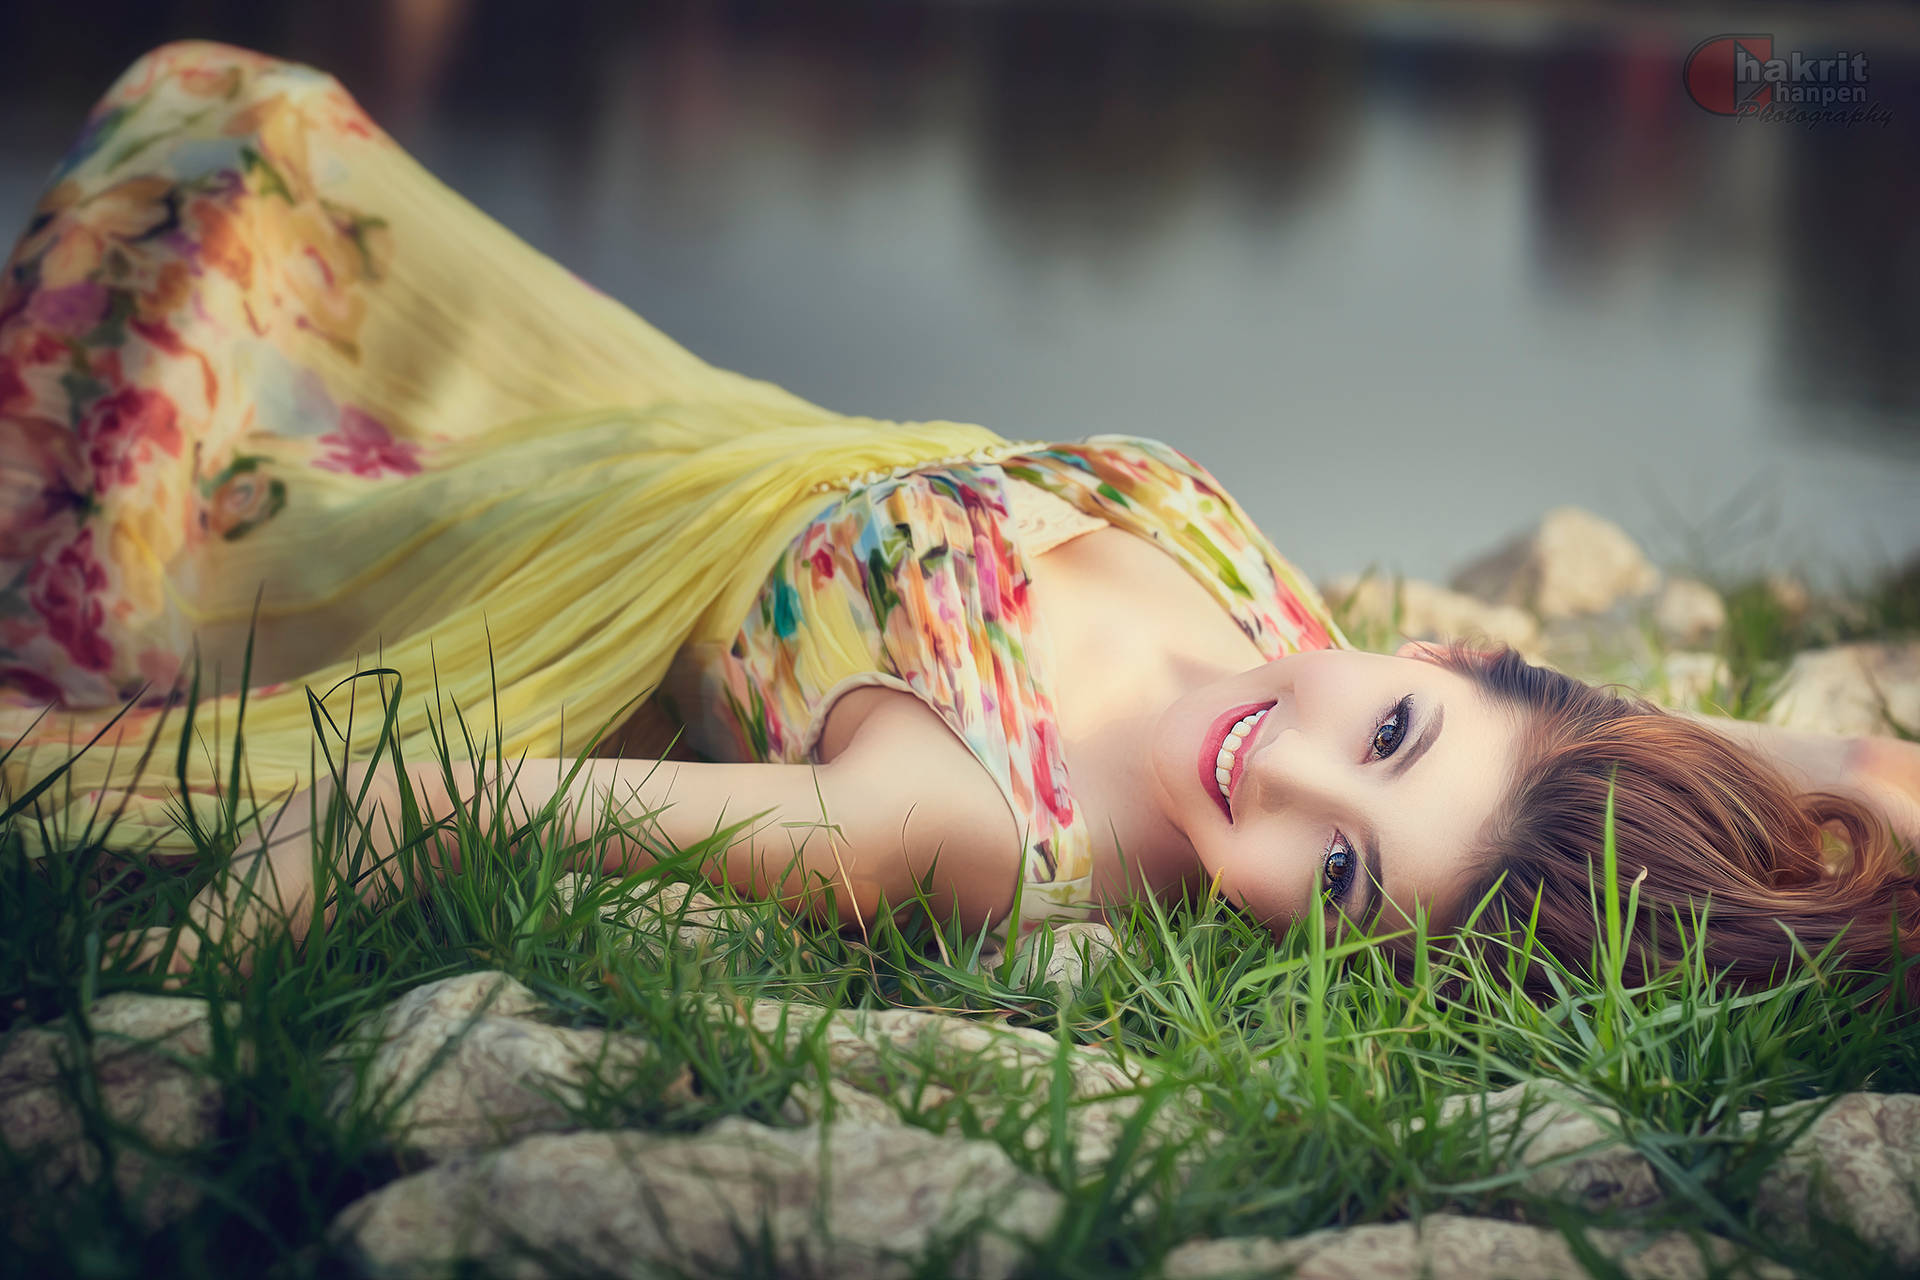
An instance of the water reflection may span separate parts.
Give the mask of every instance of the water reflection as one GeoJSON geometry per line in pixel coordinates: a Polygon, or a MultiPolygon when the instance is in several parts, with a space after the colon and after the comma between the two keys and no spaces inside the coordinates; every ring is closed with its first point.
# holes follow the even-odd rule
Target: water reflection
{"type": "Polygon", "coordinates": [[[1780,32],[1778,44],[1815,50],[1845,36],[1872,56],[1874,94],[1894,115],[1887,127],[1799,129],[1710,118],[1680,92],[1679,60],[1710,29],[1616,22],[1579,30],[1505,17],[1495,26],[1294,9],[1217,21],[1162,8],[792,3],[525,6],[418,0],[275,9],[215,0],[109,5],[121,20],[62,18],[40,6],[1,9],[0,196],[16,218],[94,92],[146,45],[175,34],[213,34],[333,68],[405,145],[484,208],[705,355],[853,411],[980,420],[1013,435],[1133,431],[1170,438],[1225,473],[1282,547],[1318,572],[1382,563],[1435,575],[1552,504],[1578,501],[1620,518],[1665,556],[1697,555],[1719,568],[1784,561],[1865,566],[1919,551],[1920,261],[1917,28],[1860,33],[1780,32]]]}

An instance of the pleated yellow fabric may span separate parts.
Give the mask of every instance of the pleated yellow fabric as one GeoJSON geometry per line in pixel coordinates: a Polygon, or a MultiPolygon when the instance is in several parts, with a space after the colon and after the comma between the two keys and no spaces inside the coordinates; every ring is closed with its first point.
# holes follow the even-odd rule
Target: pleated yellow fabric
{"type": "MultiPolygon", "coordinates": [[[[94,809],[132,799],[110,843],[182,852],[192,846],[175,815],[183,802],[211,821],[232,745],[240,655],[259,594],[256,682],[244,705],[247,772],[260,803],[305,782],[316,740],[308,701],[374,661],[404,674],[398,729],[411,759],[431,754],[432,689],[476,723],[499,719],[506,753],[554,754],[572,751],[658,681],[682,643],[731,636],[786,542],[852,477],[961,455],[995,457],[1018,448],[982,427],[940,421],[905,424],[834,414],[770,384],[711,367],[526,244],[437,181],[382,133],[330,76],[228,47],[198,42],[165,46],[142,59],[109,90],[58,172],[0,282],[0,535],[0,672],[7,794],[19,797],[97,732],[145,681],[148,695],[42,799],[69,836],[94,809]],[[226,692],[199,707],[184,797],[171,773],[182,710],[155,704],[197,642],[209,682],[217,664],[226,692]],[[158,727],[161,754],[136,781],[132,757],[158,727]]],[[[378,697],[361,681],[351,754],[364,758],[379,724],[378,697]]],[[[342,729],[350,691],[326,701],[342,729]]]]}

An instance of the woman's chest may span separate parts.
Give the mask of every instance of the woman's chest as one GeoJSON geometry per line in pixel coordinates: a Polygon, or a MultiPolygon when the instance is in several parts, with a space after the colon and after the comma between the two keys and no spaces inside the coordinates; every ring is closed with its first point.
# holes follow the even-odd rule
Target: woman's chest
{"type": "Polygon", "coordinates": [[[1185,682],[1182,673],[1196,667],[1250,669],[1266,659],[1220,600],[1186,566],[1145,538],[1110,526],[1075,538],[1031,559],[1032,604],[1037,623],[1035,639],[1046,644],[1055,706],[1063,732],[1069,739],[1177,695],[1185,682]]]}

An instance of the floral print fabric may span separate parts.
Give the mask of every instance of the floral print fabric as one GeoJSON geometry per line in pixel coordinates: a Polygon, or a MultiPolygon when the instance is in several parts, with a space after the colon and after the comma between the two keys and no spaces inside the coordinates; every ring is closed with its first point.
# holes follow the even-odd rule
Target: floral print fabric
{"type": "Polygon", "coordinates": [[[1166,444],[1139,438],[1102,435],[1080,443],[1037,448],[999,461],[942,465],[857,485],[825,508],[781,558],[730,648],[684,651],[678,685],[694,741],[713,756],[798,762],[811,758],[833,701],[849,688],[878,684],[914,693],[934,710],[988,770],[1011,807],[1024,844],[1020,923],[1094,915],[1090,836],[1073,796],[1053,708],[1045,648],[1031,606],[1029,564],[1009,514],[1009,480],[1032,484],[1117,527],[1152,540],[1205,584],[1266,658],[1346,643],[1312,585],[1280,556],[1206,470],[1166,444]]]}
{"type": "Polygon", "coordinates": [[[249,538],[287,509],[289,489],[308,466],[373,480],[420,471],[420,450],[313,374],[307,353],[318,347],[351,361],[366,306],[364,287],[382,277],[391,247],[384,218],[324,194],[326,151],[308,145],[313,136],[372,138],[377,131],[335,81],[309,70],[219,45],[171,45],[144,59],[112,88],[64,158],[0,278],[0,680],[31,699],[88,707],[130,697],[144,681],[170,683],[182,658],[164,589],[164,566],[208,543],[249,538]]]}

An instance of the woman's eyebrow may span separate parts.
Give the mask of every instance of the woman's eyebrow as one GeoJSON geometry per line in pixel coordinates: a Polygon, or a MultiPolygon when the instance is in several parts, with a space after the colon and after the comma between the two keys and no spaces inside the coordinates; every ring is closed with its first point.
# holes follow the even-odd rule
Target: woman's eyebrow
{"type": "Polygon", "coordinates": [[[1436,705],[1435,712],[1428,720],[1419,738],[1409,747],[1395,756],[1389,765],[1389,777],[1396,780],[1405,774],[1430,748],[1441,732],[1445,717],[1445,704],[1436,705]]]}

